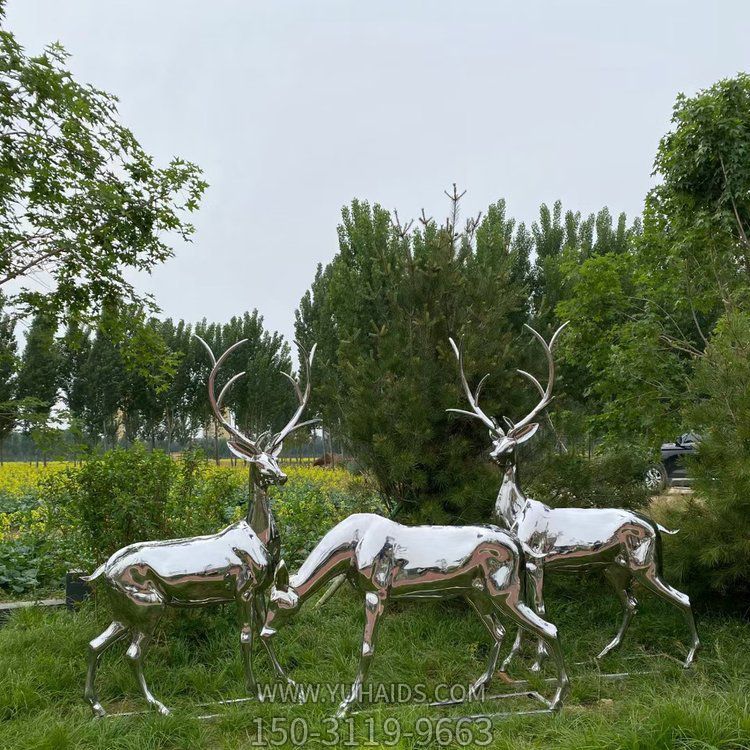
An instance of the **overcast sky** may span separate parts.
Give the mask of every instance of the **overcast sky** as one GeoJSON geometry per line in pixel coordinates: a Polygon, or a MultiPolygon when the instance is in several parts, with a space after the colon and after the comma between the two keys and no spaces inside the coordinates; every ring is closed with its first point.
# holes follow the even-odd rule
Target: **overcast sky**
{"type": "Polygon", "coordinates": [[[69,64],[77,78],[119,95],[121,118],[162,164],[175,154],[202,165],[211,186],[194,221],[198,230],[191,246],[176,245],[176,257],[138,285],[154,293],[165,314],[190,320],[222,320],[257,306],[269,327],[291,335],[295,307],[311,280],[317,263],[329,261],[336,251],[336,227],[342,205],[357,197],[397,209],[404,218],[425,209],[441,217],[446,208],[442,191],[454,181],[468,190],[464,210],[471,213],[504,196],[518,219],[532,221],[540,203],[562,199],[565,207],[588,213],[606,204],[614,212],[640,213],[658,140],[667,129],[676,93],[690,93],[749,67],[750,2],[746,0],[567,0],[563,1],[443,0],[284,0],[279,2],[236,0],[9,0],[7,24],[30,53],[57,39],[73,54],[69,64]]]}

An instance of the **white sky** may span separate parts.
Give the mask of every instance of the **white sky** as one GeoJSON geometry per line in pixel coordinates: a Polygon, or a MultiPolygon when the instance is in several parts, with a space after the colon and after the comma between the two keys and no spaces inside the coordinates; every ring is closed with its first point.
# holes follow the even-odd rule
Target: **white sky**
{"type": "Polygon", "coordinates": [[[177,154],[201,165],[211,186],[194,221],[198,230],[191,246],[176,246],[177,256],[139,284],[155,294],[166,315],[222,321],[257,306],[269,327],[291,335],[294,309],[313,276],[316,263],[329,261],[337,250],[336,229],[341,206],[356,197],[398,208],[402,218],[418,214],[421,207],[441,218],[446,208],[442,191],[454,181],[467,190],[465,215],[505,196],[512,216],[532,220],[540,203],[562,198],[565,207],[588,213],[606,204],[614,212],[640,213],[658,140],[667,129],[676,93],[690,93],[749,67],[750,2],[746,0],[564,0],[555,1],[453,0],[336,0],[265,2],[242,0],[8,0],[7,25],[31,53],[57,39],[73,54],[69,64],[77,78],[119,95],[122,119],[160,163],[177,154]]]}

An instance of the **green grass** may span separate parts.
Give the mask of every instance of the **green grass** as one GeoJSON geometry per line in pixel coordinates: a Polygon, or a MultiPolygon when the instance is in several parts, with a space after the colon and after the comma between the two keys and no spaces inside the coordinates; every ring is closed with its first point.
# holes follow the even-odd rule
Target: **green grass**
{"type": "MultiPolygon", "coordinates": [[[[289,730],[292,720],[305,720],[307,732],[329,736],[334,704],[248,703],[217,709],[221,717],[210,722],[190,718],[202,710],[196,704],[221,697],[242,697],[242,675],[234,613],[231,608],[192,613],[180,619],[170,618],[149,654],[145,669],[153,692],[175,710],[170,718],[153,714],[95,721],[82,698],[87,641],[109,623],[106,608],[91,603],[78,613],[30,611],[18,612],[0,632],[0,748],[31,750],[79,748],[135,749],[250,748],[258,745],[256,718],[263,718],[267,733],[274,716],[289,730]]],[[[560,748],[573,750],[671,748],[697,749],[750,747],[750,624],[737,619],[705,615],[698,620],[704,645],[693,670],[686,672],[671,659],[647,657],[664,653],[680,657],[685,653],[683,624],[677,613],[646,595],[622,651],[602,664],[603,671],[657,670],[618,682],[600,680],[591,658],[612,636],[619,619],[618,604],[606,591],[589,595],[582,584],[549,589],[550,617],[559,625],[572,679],[572,692],[561,714],[499,719],[491,727],[491,748],[560,748]]],[[[461,602],[398,605],[385,615],[370,676],[370,684],[424,683],[429,691],[439,684],[467,685],[482,672],[489,643],[482,626],[461,602]]],[[[308,607],[276,637],[279,657],[299,684],[350,682],[355,674],[362,622],[360,598],[349,590],[340,592],[321,612],[308,607]]],[[[425,718],[453,717],[449,725],[455,733],[455,720],[478,710],[477,705],[439,710],[419,706],[379,704],[353,718],[354,746],[366,745],[371,735],[379,746],[386,746],[399,721],[401,733],[426,732],[425,718]]],[[[104,656],[98,682],[102,699],[109,710],[139,710],[145,707],[118,643],[104,656]]],[[[259,646],[254,660],[260,681],[272,681],[267,661],[259,646]]],[[[402,738],[396,748],[424,746],[419,740],[402,738]]],[[[528,677],[523,664],[516,665],[514,676],[528,677]]],[[[349,739],[349,724],[341,724],[342,741],[349,739]]],[[[529,702],[515,702],[514,707],[534,708],[529,702]]],[[[321,741],[310,741],[309,747],[325,747],[321,741]]],[[[475,740],[485,735],[475,727],[475,740]]],[[[550,687],[539,684],[549,696],[550,687]]]]}

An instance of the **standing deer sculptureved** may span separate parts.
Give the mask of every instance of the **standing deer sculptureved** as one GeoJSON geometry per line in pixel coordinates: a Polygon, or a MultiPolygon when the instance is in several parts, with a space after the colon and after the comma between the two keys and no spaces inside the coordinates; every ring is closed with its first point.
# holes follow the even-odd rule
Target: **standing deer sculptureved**
{"type": "MultiPolygon", "coordinates": [[[[662,578],[661,533],[673,533],[641,514],[629,510],[589,508],[551,508],[524,495],[517,478],[516,447],[534,435],[540,425],[533,421],[551,401],[555,372],[552,348],[566,324],[559,327],[548,344],[531,326],[526,326],[544,348],[548,365],[548,381],[545,389],[530,372],[517,371],[530,380],[541,396],[541,401],[517,424],[504,417],[507,431],[503,430],[495,419],[485,414],[479,405],[479,388],[473,393],[464,374],[463,354],[451,338],[450,342],[458,361],[463,388],[472,410],[449,409],[480,420],[489,430],[494,443],[489,457],[504,470],[503,478],[494,509],[495,520],[517,535],[525,550],[535,609],[541,616],[545,615],[543,588],[545,572],[577,573],[600,569],[622,602],[623,618],[616,636],[596,658],[602,658],[620,645],[638,606],[632,590],[634,582],[677,607],[683,615],[690,629],[691,645],[683,666],[690,666],[700,644],[688,596],[667,584],[662,578]]],[[[506,668],[520,649],[522,633],[519,629],[514,645],[502,668],[506,668]]],[[[546,653],[544,645],[540,640],[533,670],[537,672],[546,653]]]]}
{"type": "Polygon", "coordinates": [[[555,626],[536,614],[522,599],[526,574],[523,551],[514,536],[496,526],[405,526],[375,514],[357,513],[339,523],[325,535],[294,575],[290,577],[282,560],[277,570],[261,639],[268,643],[283,622],[295,614],[306,600],[334,577],[343,574],[364,596],[365,620],[359,669],[350,693],[339,706],[337,716],[342,718],[357,701],[374,653],[377,628],[389,601],[404,599],[442,599],[463,596],[472,606],[493,638],[487,668],[474,685],[476,691],[488,683],[493,676],[505,630],[497,617],[502,615],[536,635],[546,643],[554,658],[558,673],[557,690],[549,706],[558,710],[568,690],[568,680],[555,626]]]}
{"type": "MultiPolygon", "coordinates": [[[[198,607],[236,601],[241,621],[240,639],[246,687],[251,695],[258,695],[252,667],[253,636],[260,630],[266,615],[265,592],[271,583],[280,552],[280,541],[271,511],[267,491],[270,486],[284,484],[287,478],[277,461],[284,440],[290,433],[315,421],[299,422],[310,396],[310,372],[315,346],[305,358],[306,382],[304,394],[296,378],[284,373],[293,383],[299,404],[293,416],[278,434],[265,433],[256,439],[245,436],[222,414],[222,403],[229,389],[244,373],[233,376],[215,397],[215,376],[227,359],[245,340],[234,343],[217,361],[207,343],[198,337],[209,353],[212,365],[208,381],[209,400],[215,417],[232,438],[228,444],[233,453],[248,462],[254,493],[246,517],[216,534],[183,539],[155,541],[132,544],[115,553],[89,577],[90,581],[102,578],[114,617],[109,627],[90,642],[85,696],[97,717],[106,715],[95,690],[95,677],[99,659],[104,651],[127,635],[132,636],[127,655],[146,701],[164,715],[170,712],[149,690],[143,674],[144,653],[158,622],[167,607],[198,607]]],[[[282,680],[286,677],[269,643],[263,640],[276,673],[282,680]]]]}

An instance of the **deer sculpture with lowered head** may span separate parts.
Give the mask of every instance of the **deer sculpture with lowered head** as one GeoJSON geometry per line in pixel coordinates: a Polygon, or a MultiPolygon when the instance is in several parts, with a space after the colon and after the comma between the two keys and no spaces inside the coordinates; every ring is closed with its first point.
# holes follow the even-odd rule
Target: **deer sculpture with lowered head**
{"type": "MultiPolygon", "coordinates": [[[[290,433],[315,421],[299,422],[310,396],[310,372],[315,345],[307,356],[303,349],[306,383],[303,393],[296,378],[284,373],[293,383],[299,404],[293,416],[279,433],[266,432],[254,439],[243,434],[224,416],[222,404],[229,389],[244,373],[235,374],[216,397],[215,380],[218,372],[227,359],[245,340],[235,343],[217,360],[206,342],[197,337],[206,348],[212,364],[208,382],[209,399],[215,417],[231,437],[228,444],[234,454],[248,462],[253,491],[246,517],[215,534],[183,539],[154,541],[132,544],[116,552],[87,579],[91,581],[102,578],[114,617],[108,628],[89,643],[85,696],[97,717],[106,715],[95,690],[95,678],[99,659],[105,650],[128,635],[132,639],[126,653],[146,701],[164,715],[170,712],[149,690],[143,672],[144,655],[159,620],[167,607],[198,607],[236,601],[240,617],[240,640],[246,686],[250,695],[258,695],[252,665],[253,639],[262,626],[266,615],[265,591],[270,586],[280,553],[280,541],[271,511],[267,491],[271,485],[283,485],[287,478],[277,462],[283,441],[290,433]]],[[[263,640],[278,678],[287,679],[269,643],[263,640]]]]}
{"type": "Polygon", "coordinates": [[[493,677],[505,630],[499,618],[504,617],[539,637],[550,648],[557,670],[557,690],[548,707],[559,710],[570,687],[555,626],[543,619],[524,603],[523,594],[526,574],[521,546],[513,535],[495,526],[405,526],[376,514],[357,513],[340,522],[324,536],[295,574],[290,577],[282,560],[276,571],[261,639],[268,643],[283,623],[298,612],[302,604],[334,577],[343,574],[364,597],[365,622],[358,673],[350,693],[339,706],[337,717],[343,717],[358,700],[374,653],[378,626],[389,602],[404,599],[442,599],[462,597],[471,604],[493,639],[486,670],[472,688],[478,693],[493,677]]]}
{"type": "MultiPolygon", "coordinates": [[[[555,366],[552,350],[566,323],[556,330],[549,343],[533,328],[526,326],[543,347],[548,365],[548,378],[546,388],[530,373],[518,370],[539,392],[541,399],[524,418],[515,423],[504,416],[505,430],[479,407],[479,393],[484,377],[475,392],[471,390],[464,372],[463,353],[451,338],[451,344],[458,361],[462,384],[472,411],[457,409],[448,410],[479,419],[489,430],[493,443],[490,458],[503,469],[503,478],[494,509],[495,521],[516,534],[524,547],[535,609],[540,616],[545,616],[543,589],[545,572],[579,573],[591,570],[601,570],[622,603],[623,618],[616,636],[596,658],[602,658],[620,645],[638,605],[632,591],[634,582],[673,605],[683,614],[689,628],[692,643],[683,666],[690,666],[700,644],[688,596],[663,581],[661,533],[673,533],[642,514],[622,509],[582,508],[551,508],[539,501],[526,497],[518,482],[516,448],[534,435],[539,426],[534,420],[552,400],[555,366]]],[[[520,649],[522,633],[519,629],[514,645],[502,668],[506,668],[520,649]]],[[[534,671],[539,670],[547,649],[539,640],[534,671]]]]}

